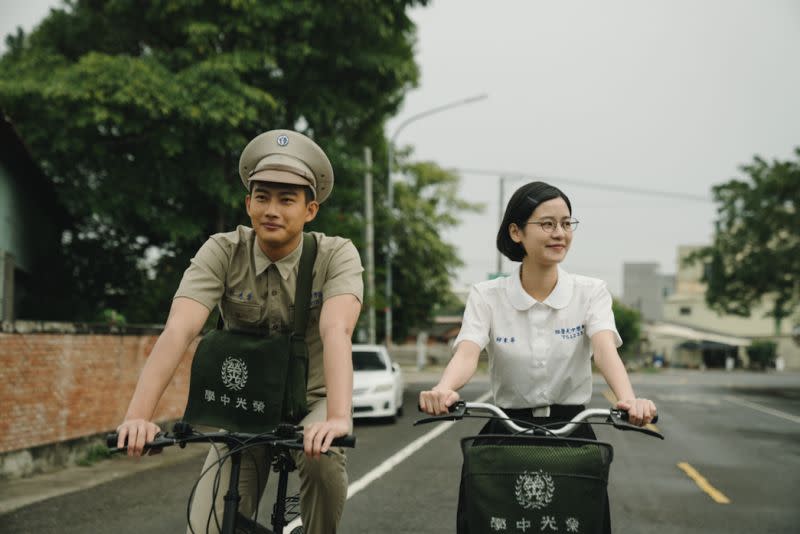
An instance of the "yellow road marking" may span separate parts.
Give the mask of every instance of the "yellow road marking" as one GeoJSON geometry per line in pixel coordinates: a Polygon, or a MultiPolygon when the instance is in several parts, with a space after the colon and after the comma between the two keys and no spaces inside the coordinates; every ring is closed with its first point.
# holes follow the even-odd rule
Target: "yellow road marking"
{"type": "Polygon", "coordinates": [[[720,504],[729,504],[731,500],[721,492],[715,488],[698,472],[690,465],[685,462],[681,462],[676,465],[688,475],[697,485],[701,489],[705,492],[716,502],[720,504]]]}
{"type": "MultiPolygon", "coordinates": [[[[617,399],[614,393],[611,390],[607,389],[603,391],[604,397],[609,401],[612,406],[615,406],[617,402],[617,399]]],[[[644,427],[657,432],[661,433],[657,426],[653,424],[648,424],[644,427]]]]}

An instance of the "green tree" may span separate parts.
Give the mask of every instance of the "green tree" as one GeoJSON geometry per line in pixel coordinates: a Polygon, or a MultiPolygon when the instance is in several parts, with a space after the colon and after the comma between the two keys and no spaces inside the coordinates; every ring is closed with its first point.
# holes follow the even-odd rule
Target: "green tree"
{"type": "Polygon", "coordinates": [[[638,351],[640,347],[641,329],[641,316],[640,312],[632,308],[626,306],[617,300],[612,300],[612,309],[617,329],[623,342],[620,352],[621,356],[626,357],[634,357],[639,356],[638,351]]]}
{"type": "Polygon", "coordinates": [[[718,215],[713,243],[689,256],[686,263],[703,262],[706,266],[703,279],[707,284],[706,301],[710,307],[720,312],[749,317],[753,306],[761,303],[764,297],[769,297],[772,307],[768,314],[774,318],[776,334],[780,332],[781,321],[792,314],[800,298],[800,214],[797,209],[800,198],[800,148],[795,150],[796,161],[774,161],[770,163],[756,156],[751,164],[742,166],[741,170],[748,176],[747,180],[734,179],[713,188],[713,194],[718,206],[718,215]]]}
{"type": "Polygon", "coordinates": [[[399,341],[408,335],[413,328],[430,325],[438,305],[446,306],[452,304],[451,281],[454,277],[454,270],[462,264],[453,245],[446,243],[441,237],[442,232],[454,227],[460,222],[456,214],[481,211],[482,206],[466,202],[458,198],[459,175],[441,168],[432,162],[400,163],[406,180],[395,184],[396,220],[392,226],[396,251],[393,267],[394,297],[393,303],[394,317],[394,337],[399,341]]]}
{"type": "Polygon", "coordinates": [[[62,267],[60,276],[52,276],[48,318],[90,319],[106,309],[120,310],[129,322],[153,322],[162,318],[188,259],[208,235],[247,222],[237,170],[238,153],[252,135],[271,128],[292,127],[305,131],[325,147],[336,170],[336,192],[311,228],[361,239],[362,173],[361,156],[364,146],[371,146],[378,162],[386,152],[383,124],[398,108],[406,91],[417,83],[418,69],[413,60],[414,26],[406,14],[407,7],[426,4],[428,0],[345,0],[333,4],[321,1],[265,2],[254,0],[111,0],[73,0],[52,12],[29,36],[20,31],[6,39],[8,51],[0,60],[0,103],[55,186],[58,196],[76,223],[64,233],[63,250],[54,251],[54,264],[62,267]]]}

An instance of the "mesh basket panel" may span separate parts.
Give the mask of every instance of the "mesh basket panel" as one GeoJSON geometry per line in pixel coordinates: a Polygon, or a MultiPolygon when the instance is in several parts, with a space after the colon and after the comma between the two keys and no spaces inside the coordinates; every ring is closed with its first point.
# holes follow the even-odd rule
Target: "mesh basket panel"
{"type": "Polygon", "coordinates": [[[478,532],[558,532],[587,534],[601,531],[605,509],[606,488],[613,451],[609,444],[585,440],[539,437],[477,436],[461,440],[464,459],[464,496],[470,534],[478,532]]]}

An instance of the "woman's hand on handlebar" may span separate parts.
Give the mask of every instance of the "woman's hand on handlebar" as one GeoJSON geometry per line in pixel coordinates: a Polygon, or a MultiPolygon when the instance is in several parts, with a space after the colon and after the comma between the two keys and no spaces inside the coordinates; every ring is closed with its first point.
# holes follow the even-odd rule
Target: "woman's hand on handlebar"
{"type": "MultiPolygon", "coordinates": [[[[160,427],[154,423],[143,419],[131,419],[125,421],[117,427],[117,432],[118,436],[117,447],[121,449],[125,447],[127,441],[127,452],[128,456],[142,456],[145,443],[153,441],[157,433],[161,431],[160,427]]],[[[148,454],[156,454],[162,450],[154,449],[148,454]]]]}
{"type": "Polygon", "coordinates": [[[455,391],[450,389],[440,388],[438,386],[430,390],[421,392],[419,402],[420,409],[424,412],[430,415],[443,415],[448,413],[449,407],[456,403],[460,398],[459,394],[455,391]]]}
{"type": "Polygon", "coordinates": [[[657,414],[657,410],[655,405],[651,400],[642,398],[636,398],[634,399],[618,401],[615,407],[628,412],[628,422],[636,426],[644,426],[650,423],[657,414]]]}

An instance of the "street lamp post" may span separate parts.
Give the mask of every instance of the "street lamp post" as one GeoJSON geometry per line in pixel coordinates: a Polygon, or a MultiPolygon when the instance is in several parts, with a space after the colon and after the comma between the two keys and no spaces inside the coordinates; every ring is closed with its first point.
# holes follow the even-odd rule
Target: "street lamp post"
{"type": "Polygon", "coordinates": [[[394,251],[393,246],[393,224],[394,194],[391,180],[392,174],[395,141],[403,129],[411,123],[428,116],[457,107],[486,99],[489,95],[481,94],[436,107],[414,115],[402,122],[396,129],[389,142],[387,149],[388,160],[387,165],[387,206],[389,214],[389,241],[387,249],[385,294],[386,303],[385,312],[385,344],[391,347],[392,339],[392,308],[391,299],[393,288],[392,263],[394,251]]]}

